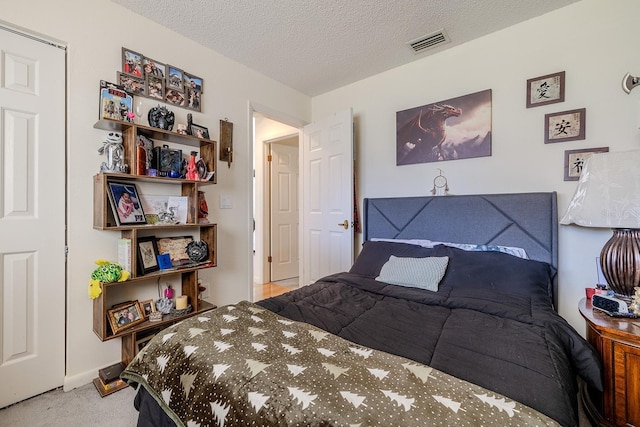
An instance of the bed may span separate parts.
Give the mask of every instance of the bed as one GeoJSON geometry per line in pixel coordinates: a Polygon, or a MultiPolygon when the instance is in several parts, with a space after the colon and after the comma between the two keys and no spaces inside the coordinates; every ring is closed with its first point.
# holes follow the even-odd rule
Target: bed
{"type": "Polygon", "coordinates": [[[601,364],[593,348],[553,309],[557,291],[557,209],[555,193],[525,193],[513,194],[431,197],[377,198],[364,200],[364,244],[350,271],[334,274],[294,291],[256,303],[244,301],[195,316],[159,333],[123,372],[122,379],[139,386],[135,404],[140,413],[139,425],[216,425],[378,425],[382,426],[465,425],[578,425],[577,377],[594,390],[602,390],[601,364]]]}

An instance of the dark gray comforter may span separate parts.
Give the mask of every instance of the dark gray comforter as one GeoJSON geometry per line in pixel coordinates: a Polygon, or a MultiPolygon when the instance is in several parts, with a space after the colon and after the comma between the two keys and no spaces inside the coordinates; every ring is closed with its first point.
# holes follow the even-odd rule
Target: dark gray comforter
{"type": "Polygon", "coordinates": [[[411,248],[404,245],[368,241],[351,271],[326,277],[316,283],[283,295],[258,302],[261,306],[290,319],[309,323],[355,343],[408,358],[507,396],[533,408],[567,426],[577,426],[577,394],[576,375],[582,376],[591,387],[602,390],[600,362],[590,345],[553,309],[550,296],[550,282],[554,273],[547,264],[518,258],[497,252],[467,252],[441,245],[433,249],[411,248]],[[449,266],[437,292],[386,284],[375,280],[382,264],[389,258],[389,254],[414,257],[427,256],[450,256],[449,266]]]}

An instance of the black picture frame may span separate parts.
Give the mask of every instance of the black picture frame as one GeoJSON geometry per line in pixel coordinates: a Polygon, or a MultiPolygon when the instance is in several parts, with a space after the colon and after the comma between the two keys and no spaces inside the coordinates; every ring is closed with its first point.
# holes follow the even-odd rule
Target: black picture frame
{"type": "Polygon", "coordinates": [[[550,143],[564,142],[578,140],[584,140],[586,136],[586,108],[582,108],[560,112],[545,114],[545,121],[544,140],[545,144],[550,143]]]}
{"type": "Polygon", "coordinates": [[[130,182],[107,181],[108,193],[109,200],[111,204],[112,210],[117,226],[121,226],[124,224],[147,224],[144,212],[137,188],[135,184],[130,182]]]}
{"type": "Polygon", "coordinates": [[[526,108],[530,108],[557,103],[564,102],[565,98],[565,71],[558,72],[533,78],[527,80],[527,91],[526,108]]]}
{"type": "Polygon", "coordinates": [[[157,257],[158,255],[158,248],[155,236],[149,236],[147,237],[141,237],[137,239],[137,246],[136,250],[138,263],[137,270],[139,275],[145,275],[160,270],[157,257]]]}
{"type": "Polygon", "coordinates": [[[208,128],[195,124],[191,123],[189,130],[190,135],[194,136],[201,139],[209,139],[209,133],[208,128]]]}
{"type": "Polygon", "coordinates": [[[609,147],[598,147],[596,148],[579,149],[571,150],[566,150],[564,154],[564,181],[575,181],[579,180],[584,162],[592,155],[605,152],[609,152],[609,147]]]}

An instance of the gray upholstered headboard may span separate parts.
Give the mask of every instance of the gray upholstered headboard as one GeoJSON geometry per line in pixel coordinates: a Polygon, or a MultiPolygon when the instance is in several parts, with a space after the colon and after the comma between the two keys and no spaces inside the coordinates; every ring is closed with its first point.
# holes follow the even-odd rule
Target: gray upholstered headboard
{"type": "MultiPolygon", "coordinates": [[[[531,259],[546,262],[557,269],[558,265],[558,234],[557,197],[555,191],[546,193],[528,193],[417,197],[371,198],[364,199],[364,241],[374,238],[423,239],[449,242],[512,246],[524,248],[531,259]]],[[[554,299],[557,299],[557,278],[554,283],[554,299]]]]}

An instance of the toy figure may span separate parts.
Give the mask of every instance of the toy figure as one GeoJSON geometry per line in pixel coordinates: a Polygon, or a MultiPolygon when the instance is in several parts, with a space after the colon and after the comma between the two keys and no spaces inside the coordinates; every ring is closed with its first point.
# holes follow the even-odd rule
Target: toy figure
{"type": "Polygon", "coordinates": [[[186,169],[186,179],[191,180],[198,180],[199,178],[198,170],[197,169],[195,157],[196,157],[197,153],[196,151],[191,151],[191,155],[188,163],[186,169]]]}
{"type": "Polygon", "coordinates": [[[123,269],[120,265],[104,260],[97,260],[96,263],[99,267],[92,272],[88,292],[89,297],[92,299],[98,298],[102,292],[100,285],[100,283],[104,283],[121,282],[127,280],[130,276],[130,272],[123,269]]]}
{"type": "Polygon", "coordinates": [[[124,152],[122,135],[117,132],[108,132],[106,141],[103,142],[103,146],[98,149],[98,153],[107,155],[107,161],[102,163],[100,170],[101,172],[114,173],[128,173],[128,166],[124,164],[124,152]]]}
{"type": "Polygon", "coordinates": [[[208,218],[208,206],[206,201],[205,196],[203,191],[198,191],[198,222],[201,224],[205,224],[209,223],[208,218]]]}

